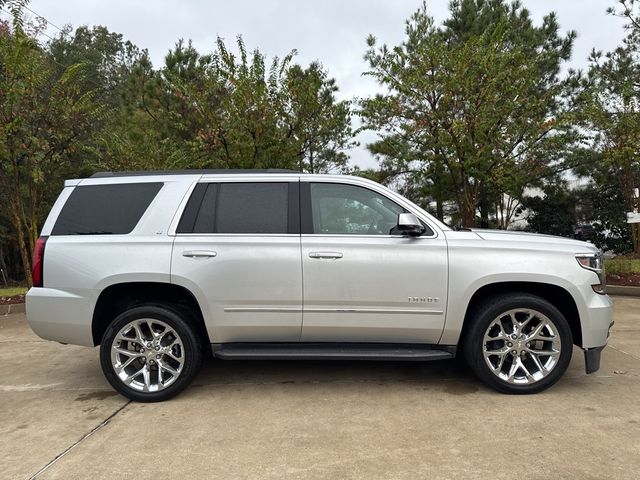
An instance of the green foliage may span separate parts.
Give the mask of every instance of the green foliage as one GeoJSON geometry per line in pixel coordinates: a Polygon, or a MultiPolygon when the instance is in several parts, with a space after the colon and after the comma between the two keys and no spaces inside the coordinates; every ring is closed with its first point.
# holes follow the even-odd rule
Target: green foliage
{"type": "Polygon", "coordinates": [[[640,274],[640,259],[629,258],[619,257],[613,257],[605,260],[605,269],[607,274],[618,274],[631,273],[640,274]]]}
{"type": "Polygon", "coordinates": [[[109,31],[106,27],[100,26],[91,27],[81,26],[73,31],[68,27],[47,45],[47,52],[60,72],[78,63],[85,65],[85,73],[82,80],[85,84],[85,88],[93,91],[105,103],[116,105],[122,102],[123,90],[128,81],[133,69],[140,59],[147,52],[142,52],[129,41],[124,41],[122,35],[109,31]]]}
{"type": "Polygon", "coordinates": [[[361,105],[366,127],[383,132],[381,140],[369,146],[371,152],[382,158],[381,167],[393,173],[420,172],[419,179],[430,181],[432,195],[439,201],[456,200],[464,226],[474,226],[476,207],[483,196],[499,202],[503,193],[519,197],[526,185],[547,174],[554,162],[558,162],[576,135],[571,123],[570,106],[573,100],[575,81],[572,75],[562,80],[558,75],[561,64],[569,58],[575,33],[571,32],[565,37],[559,35],[557,22],[552,14],[544,17],[541,27],[534,27],[527,11],[517,4],[500,1],[465,0],[451,2],[451,18],[437,28],[424,5],[407,21],[405,42],[395,47],[376,47],[375,37],[368,38],[369,49],[365,56],[370,68],[367,74],[372,76],[389,92],[364,100],[361,105]]]}
{"type": "Polygon", "coordinates": [[[274,58],[269,65],[264,55],[257,50],[249,53],[240,37],[237,42],[238,56],[230,51],[221,39],[217,40],[216,49],[212,54],[202,55],[189,43],[179,42],[166,58],[164,68],[155,72],[143,57],[133,72],[128,103],[135,106],[130,112],[137,121],[139,130],[117,132],[114,144],[109,143],[106,149],[124,150],[119,146],[132,144],[132,136],[139,137],[150,129],[151,147],[158,146],[147,158],[153,163],[159,162],[169,168],[287,168],[304,171],[323,172],[339,170],[346,165],[347,157],[345,150],[352,145],[351,111],[349,102],[336,100],[337,87],[319,63],[312,63],[306,68],[293,64],[294,50],[282,59],[274,58]]]}
{"type": "Polygon", "coordinates": [[[87,67],[83,64],[76,64],[65,69],[59,69],[43,49],[20,29],[3,31],[0,35],[0,201],[5,208],[17,240],[27,278],[30,283],[30,259],[43,217],[54,196],[60,190],[62,178],[78,167],[70,162],[71,154],[82,147],[83,143],[100,122],[104,115],[103,107],[91,91],[82,87],[87,67]]]}
{"type": "MultiPolygon", "coordinates": [[[[640,254],[640,225],[623,226],[625,212],[640,208],[640,198],[633,198],[633,189],[640,187],[640,86],[638,82],[640,75],[640,12],[635,12],[635,1],[622,0],[619,14],[628,19],[627,28],[629,32],[622,45],[610,52],[604,53],[593,51],[590,57],[589,75],[585,82],[585,106],[582,112],[582,124],[591,134],[587,147],[598,154],[597,161],[589,168],[580,168],[578,172],[592,179],[598,190],[609,194],[606,198],[611,198],[614,191],[618,207],[606,206],[603,216],[597,217],[601,222],[616,233],[616,238],[620,240],[615,247],[617,251],[624,251],[629,240],[634,251],[640,254]]],[[[616,9],[610,9],[610,13],[616,13],[616,9]]]]}
{"type": "Polygon", "coordinates": [[[13,297],[13,296],[22,295],[26,293],[27,289],[24,287],[10,287],[8,288],[0,288],[0,298],[13,297]]]}
{"type": "Polygon", "coordinates": [[[590,184],[584,192],[583,203],[589,204],[592,210],[591,217],[595,232],[594,244],[604,251],[609,251],[619,254],[626,254],[633,251],[633,242],[630,229],[627,223],[624,207],[623,193],[619,183],[608,181],[598,175],[595,181],[590,184]]]}
{"type": "Polygon", "coordinates": [[[571,237],[573,234],[573,227],[578,222],[578,218],[576,210],[576,204],[577,196],[575,192],[568,189],[566,183],[553,183],[545,186],[543,190],[544,196],[527,196],[523,198],[522,204],[528,211],[525,217],[529,225],[529,229],[535,232],[539,233],[571,237]]]}

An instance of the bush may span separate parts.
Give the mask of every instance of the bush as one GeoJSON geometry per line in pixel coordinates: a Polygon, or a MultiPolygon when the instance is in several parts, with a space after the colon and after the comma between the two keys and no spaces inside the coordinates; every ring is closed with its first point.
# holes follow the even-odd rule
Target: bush
{"type": "Polygon", "coordinates": [[[640,258],[616,257],[605,260],[605,268],[607,274],[612,274],[616,275],[628,273],[636,273],[640,274],[640,258]]]}

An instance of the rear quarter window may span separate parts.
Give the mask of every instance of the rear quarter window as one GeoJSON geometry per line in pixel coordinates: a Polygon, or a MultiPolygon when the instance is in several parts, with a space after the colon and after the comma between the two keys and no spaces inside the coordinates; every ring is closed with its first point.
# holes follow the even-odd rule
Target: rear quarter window
{"type": "Polygon", "coordinates": [[[61,211],[52,230],[52,235],[81,235],[104,234],[128,234],[133,230],[164,184],[160,183],[138,183],[78,186],[74,189],[61,211]]]}

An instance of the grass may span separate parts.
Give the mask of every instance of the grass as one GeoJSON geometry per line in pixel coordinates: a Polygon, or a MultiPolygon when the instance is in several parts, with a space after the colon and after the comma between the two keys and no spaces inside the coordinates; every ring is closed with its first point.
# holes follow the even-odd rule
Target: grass
{"type": "Polygon", "coordinates": [[[11,287],[7,288],[0,288],[0,297],[10,297],[20,295],[26,293],[27,289],[26,287],[11,287]]]}
{"type": "Polygon", "coordinates": [[[615,257],[613,258],[605,260],[605,269],[607,274],[615,274],[636,273],[640,274],[640,259],[636,258],[615,257]]]}

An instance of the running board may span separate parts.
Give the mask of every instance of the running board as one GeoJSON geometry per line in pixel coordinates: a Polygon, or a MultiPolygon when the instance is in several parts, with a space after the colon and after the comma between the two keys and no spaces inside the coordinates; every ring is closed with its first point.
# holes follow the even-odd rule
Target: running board
{"type": "Polygon", "coordinates": [[[212,344],[213,356],[222,359],[236,359],[240,360],[249,359],[280,360],[296,359],[313,360],[361,360],[384,361],[426,361],[450,359],[455,357],[456,346],[448,346],[421,344],[344,343],[226,343],[224,344],[212,344]]]}

